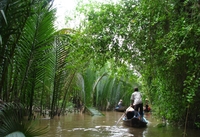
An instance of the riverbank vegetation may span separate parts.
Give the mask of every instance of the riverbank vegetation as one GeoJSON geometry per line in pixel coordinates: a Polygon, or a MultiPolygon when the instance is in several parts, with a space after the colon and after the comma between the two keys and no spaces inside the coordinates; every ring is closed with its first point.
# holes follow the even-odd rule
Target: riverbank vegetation
{"type": "Polygon", "coordinates": [[[148,98],[151,104],[153,110],[157,115],[181,126],[196,128],[200,128],[200,106],[198,105],[200,96],[200,47],[199,43],[200,28],[199,24],[200,18],[200,2],[192,0],[188,1],[163,1],[157,0],[151,1],[143,0],[139,1],[125,0],[120,0],[117,2],[108,2],[102,3],[94,2],[85,4],[79,3],[76,14],[84,16],[79,26],[75,28],[64,28],[57,31],[54,25],[55,17],[55,9],[51,7],[52,1],[41,0],[39,1],[26,0],[6,1],[3,0],[1,6],[0,25],[0,98],[5,102],[16,102],[24,104],[28,110],[29,119],[32,119],[32,112],[37,107],[42,115],[47,108],[52,119],[55,114],[63,113],[70,104],[79,109],[85,106],[93,106],[101,110],[112,110],[120,99],[123,99],[125,105],[129,106],[130,98],[134,86],[138,86],[143,94],[144,99],[148,98]]]}
{"type": "MultiPolygon", "coordinates": [[[[200,52],[200,47],[198,43],[199,29],[199,24],[198,22],[200,18],[198,13],[200,9],[200,3],[197,1],[179,1],[175,2],[169,1],[132,1],[127,0],[114,4],[103,4],[98,6],[86,5],[86,9],[80,9],[80,11],[85,13],[86,17],[82,24],[83,24],[83,32],[87,39],[91,38],[88,45],[95,47],[99,60],[114,60],[114,64],[123,68],[127,63],[129,68],[130,66],[135,72],[139,72],[139,75],[134,75],[140,77],[140,81],[142,86],[142,90],[144,94],[150,101],[158,115],[162,116],[172,122],[180,123],[178,125],[188,125],[191,127],[199,127],[199,110],[198,105],[200,93],[199,68],[200,52]]],[[[128,82],[129,78],[124,81],[128,82]]],[[[122,71],[126,74],[126,70],[122,71]]]]}

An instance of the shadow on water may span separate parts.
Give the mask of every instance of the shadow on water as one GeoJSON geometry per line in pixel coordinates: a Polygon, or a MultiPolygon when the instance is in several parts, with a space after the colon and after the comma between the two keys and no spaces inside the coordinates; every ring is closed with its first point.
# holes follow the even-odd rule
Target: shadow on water
{"type": "MultiPolygon", "coordinates": [[[[123,114],[122,112],[118,112],[112,111],[110,112],[104,112],[102,113],[106,115],[104,116],[91,116],[87,114],[73,113],[69,114],[65,116],[55,117],[56,118],[50,120],[48,119],[43,119],[39,120],[38,127],[42,126],[43,127],[47,125],[49,126],[49,132],[41,137],[182,137],[182,134],[183,130],[181,129],[169,127],[163,127],[159,128],[156,126],[159,122],[150,114],[146,114],[145,117],[149,122],[146,128],[134,128],[123,125],[123,121],[121,119],[118,124],[117,122],[119,119],[123,114]]],[[[198,137],[200,133],[199,131],[188,131],[188,137],[198,137]]]]}

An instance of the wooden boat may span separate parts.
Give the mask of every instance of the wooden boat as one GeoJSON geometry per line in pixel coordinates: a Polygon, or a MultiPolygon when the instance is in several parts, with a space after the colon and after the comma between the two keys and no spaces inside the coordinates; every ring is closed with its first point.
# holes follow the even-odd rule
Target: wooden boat
{"type": "Polygon", "coordinates": [[[147,121],[144,117],[140,119],[138,117],[134,117],[134,113],[136,112],[133,111],[128,111],[124,117],[123,118],[123,124],[127,126],[141,128],[142,127],[146,127],[148,122],[147,121]]]}
{"type": "Polygon", "coordinates": [[[121,112],[125,112],[127,108],[128,107],[122,106],[119,107],[118,105],[116,108],[115,106],[115,111],[121,112]]]}

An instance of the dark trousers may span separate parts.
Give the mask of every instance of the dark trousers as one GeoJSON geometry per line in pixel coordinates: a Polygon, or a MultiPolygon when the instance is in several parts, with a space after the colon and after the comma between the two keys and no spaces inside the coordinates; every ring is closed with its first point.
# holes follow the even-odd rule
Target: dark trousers
{"type": "Polygon", "coordinates": [[[139,113],[143,118],[143,103],[139,104],[138,104],[134,106],[134,110],[138,112],[138,108],[139,109],[139,113]]]}

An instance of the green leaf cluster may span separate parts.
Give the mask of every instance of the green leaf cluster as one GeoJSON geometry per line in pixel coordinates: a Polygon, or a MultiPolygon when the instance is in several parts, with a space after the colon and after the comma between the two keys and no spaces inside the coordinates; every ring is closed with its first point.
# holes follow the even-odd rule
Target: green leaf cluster
{"type": "Polygon", "coordinates": [[[139,73],[135,76],[141,76],[140,81],[142,84],[144,95],[149,99],[153,106],[155,111],[161,116],[165,117],[170,121],[184,123],[187,108],[189,107],[189,114],[191,117],[191,121],[196,120],[196,116],[200,113],[199,108],[196,104],[198,104],[200,92],[199,88],[200,83],[199,79],[200,75],[199,70],[200,67],[199,24],[200,19],[199,14],[200,9],[198,1],[164,1],[156,0],[152,1],[146,0],[135,1],[127,0],[122,0],[115,4],[107,3],[102,3],[95,7],[86,8],[84,26],[81,30],[84,36],[87,36],[87,45],[91,52],[94,60],[94,62],[99,62],[103,64],[107,61],[114,60],[114,64],[123,68],[125,66],[132,67],[133,72],[134,71],[139,73]]]}

